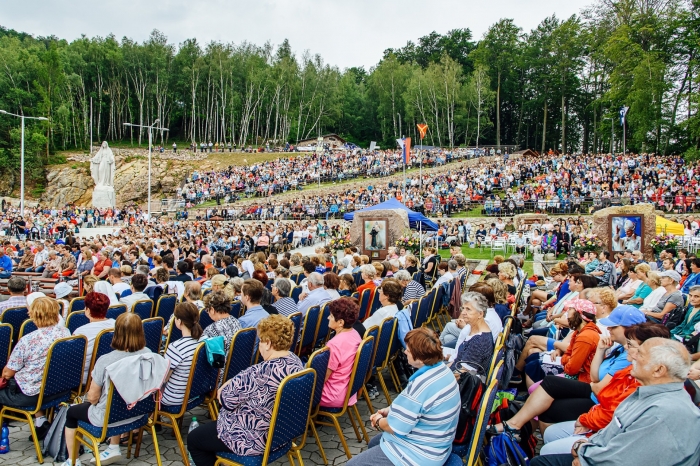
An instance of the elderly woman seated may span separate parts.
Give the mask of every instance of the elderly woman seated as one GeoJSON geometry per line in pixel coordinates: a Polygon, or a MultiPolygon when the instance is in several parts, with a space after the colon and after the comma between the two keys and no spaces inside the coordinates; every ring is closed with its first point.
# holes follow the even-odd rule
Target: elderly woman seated
{"type": "Polygon", "coordinates": [[[494,346],[493,334],[485,319],[489,301],[480,293],[469,291],[461,296],[461,312],[459,320],[465,325],[469,325],[470,329],[464,341],[459,344],[451,367],[453,371],[459,370],[461,363],[465,363],[477,370],[480,374],[485,376],[488,372],[493,354],[494,346]]]}
{"type": "Polygon", "coordinates": [[[419,299],[425,294],[425,288],[418,282],[412,279],[412,275],[406,270],[400,270],[392,277],[399,281],[403,289],[402,302],[406,304],[411,301],[419,299]]]}
{"type": "Polygon", "coordinates": [[[259,349],[263,362],[247,368],[224,384],[218,391],[218,398],[222,408],[218,420],[201,425],[189,433],[187,440],[188,449],[196,466],[214,466],[216,461],[216,453],[228,451],[238,455],[262,455],[265,448],[274,402],[279,385],[285,377],[302,370],[303,366],[298,357],[289,351],[294,333],[293,323],[287,318],[281,315],[273,315],[261,320],[258,324],[259,349]]]}
{"type": "Polygon", "coordinates": [[[403,292],[401,285],[396,279],[388,278],[383,281],[380,287],[375,290],[379,295],[379,300],[382,306],[363,322],[365,328],[369,328],[373,326],[380,326],[384,319],[395,316],[398,311],[397,303],[400,303],[403,292]]]}
{"type": "Polygon", "coordinates": [[[379,410],[369,418],[372,426],[381,432],[370,441],[368,450],[354,457],[348,462],[348,466],[367,466],[417,464],[424,466],[442,466],[450,455],[457,426],[461,401],[458,386],[455,378],[442,360],[442,350],[439,339],[431,329],[419,328],[408,332],[405,338],[406,347],[405,351],[408,363],[417,370],[410,378],[406,389],[397,396],[390,407],[379,410]]]}
{"type": "MultiPolygon", "coordinates": [[[[69,330],[63,326],[59,326],[59,304],[54,300],[47,297],[39,297],[29,307],[29,316],[33,323],[37,326],[37,330],[22,337],[14,348],[8,361],[2,372],[2,378],[6,379],[7,385],[0,390],[0,409],[4,406],[19,407],[36,406],[41,388],[45,365],[50,346],[57,340],[70,336],[69,330]]],[[[35,415],[35,425],[38,439],[44,439],[50,425],[41,411],[35,415]]]]}
{"type": "MultiPolygon", "coordinates": [[[[353,330],[353,325],[358,318],[359,310],[356,300],[344,297],[331,302],[327,305],[330,311],[329,322],[329,328],[335,332],[335,336],[328,341],[327,345],[330,350],[330,357],[320,404],[321,406],[335,408],[343,406],[347,391],[356,353],[362,339],[358,332],[353,330]]],[[[352,407],[356,402],[356,395],[353,394],[348,403],[352,407]]]]}
{"type": "MultiPolygon", "coordinates": [[[[82,403],[71,406],[66,414],[65,433],[66,444],[68,448],[69,459],[62,466],[80,466],[80,460],[72,457],[75,434],[79,421],[87,422],[95,426],[102,426],[104,422],[104,416],[107,408],[109,381],[107,375],[107,367],[123,359],[140,354],[151,353],[147,347],[141,319],[137,314],[127,313],[120,315],[116,320],[113,339],[111,345],[113,351],[100,357],[96,362],[92,372],[92,380],[86,396],[87,402],[82,403]]],[[[121,458],[119,442],[119,436],[110,437],[110,445],[99,455],[101,464],[109,464],[121,458]]]]}

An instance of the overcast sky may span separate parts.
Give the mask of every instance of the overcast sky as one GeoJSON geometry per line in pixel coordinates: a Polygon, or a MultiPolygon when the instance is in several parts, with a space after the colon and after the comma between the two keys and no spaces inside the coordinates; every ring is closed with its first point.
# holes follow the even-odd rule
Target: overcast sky
{"type": "Polygon", "coordinates": [[[172,43],[178,44],[185,39],[194,37],[203,45],[212,40],[239,43],[245,40],[260,45],[268,40],[277,45],[287,37],[298,57],[307,49],[313,54],[319,53],[327,63],[341,67],[362,66],[368,69],[379,61],[385,48],[400,48],[408,42],[434,31],[443,34],[454,28],[470,28],[475,38],[479,39],[490,25],[502,18],[512,18],[525,32],[530,30],[546,17],[554,14],[564,19],[591,4],[592,0],[323,0],[163,0],[158,1],[108,0],[3,0],[0,25],[37,36],[53,35],[70,40],[86,35],[90,37],[113,34],[120,39],[125,36],[142,42],[154,28],[162,31],[172,43]]]}

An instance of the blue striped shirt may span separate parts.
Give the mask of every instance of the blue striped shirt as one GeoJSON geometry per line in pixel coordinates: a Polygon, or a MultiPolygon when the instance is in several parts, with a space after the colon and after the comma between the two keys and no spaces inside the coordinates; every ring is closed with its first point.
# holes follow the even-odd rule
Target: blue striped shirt
{"type": "Polygon", "coordinates": [[[453,374],[442,361],[434,365],[422,367],[411,376],[407,388],[392,402],[387,420],[394,434],[384,433],[380,445],[382,450],[395,465],[412,466],[442,466],[449,456],[455,435],[461,402],[457,383],[453,374]]]}

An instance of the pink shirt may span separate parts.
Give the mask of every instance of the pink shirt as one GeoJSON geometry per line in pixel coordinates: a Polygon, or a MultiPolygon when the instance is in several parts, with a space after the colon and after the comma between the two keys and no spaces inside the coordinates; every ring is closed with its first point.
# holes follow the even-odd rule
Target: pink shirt
{"type": "MultiPolygon", "coordinates": [[[[320,405],[324,407],[342,407],[345,399],[356,353],[359,346],[362,340],[357,332],[351,329],[350,331],[342,332],[331,339],[327,344],[330,350],[330,356],[328,368],[333,372],[325,383],[323,389],[320,405]]],[[[348,405],[353,405],[358,401],[354,393],[349,400],[348,405]]]]}

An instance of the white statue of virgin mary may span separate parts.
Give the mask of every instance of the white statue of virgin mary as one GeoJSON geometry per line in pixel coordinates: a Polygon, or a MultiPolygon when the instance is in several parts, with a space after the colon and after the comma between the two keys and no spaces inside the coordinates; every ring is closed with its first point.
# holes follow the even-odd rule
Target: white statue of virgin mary
{"type": "Polygon", "coordinates": [[[115,156],[105,140],[96,155],[91,160],[91,175],[94,180],[96,187],[105,186],[114,186],[115,156]]]}

